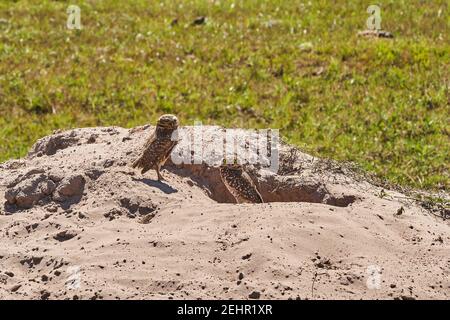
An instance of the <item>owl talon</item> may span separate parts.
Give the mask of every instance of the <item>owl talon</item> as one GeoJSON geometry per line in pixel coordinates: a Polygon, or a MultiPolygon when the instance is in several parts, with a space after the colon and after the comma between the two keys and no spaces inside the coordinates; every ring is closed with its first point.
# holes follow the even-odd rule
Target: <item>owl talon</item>
{"type": "Polygon", "coordinates": [[[158,181],[163,181],[165,180],[162,176],[160,172],[160,168],[157,167],[156,170],[158,178],[158,181]]]}

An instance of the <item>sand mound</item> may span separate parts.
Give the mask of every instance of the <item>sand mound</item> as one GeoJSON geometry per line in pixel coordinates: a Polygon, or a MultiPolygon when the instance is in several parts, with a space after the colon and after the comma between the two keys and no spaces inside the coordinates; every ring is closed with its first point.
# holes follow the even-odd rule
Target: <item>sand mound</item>
{"type": "MultiPolygon", "coordinates": [[[[260,167],[250,167],[251,174],[267,203],[237,205],[220,180],[217,168],[203,164],[167,164],[163,173],[166,181],[156,182],[156,173],[151,171],[144,175],[128,166],[136,157],[152,128],[148,126],[129,129],[115,127],[78,129],[57,133],[39,140],[24,159],[9,161],[0,165],[0,261],[0,298],[82,299],[119,298],[257,298],[353,298],[450,298],[449,224],[407,201],[401,193],[385,191],[353,175],[343,167],[302,153],[286,144],[281,147],[279,175],[260,167]]],[[[217,127],[207,127],[214,134],[222,130],[217,127]]]]}

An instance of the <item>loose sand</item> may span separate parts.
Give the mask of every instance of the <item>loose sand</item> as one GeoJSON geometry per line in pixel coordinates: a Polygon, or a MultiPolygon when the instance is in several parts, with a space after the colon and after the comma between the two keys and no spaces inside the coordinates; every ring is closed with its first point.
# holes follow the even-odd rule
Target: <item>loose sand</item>
{"type": "MultiPolygon", "coordinates": [[[[26,158],[0,163],[0,299],[229,299],[297,299],[450,299],[450,230],[448,222],[429,213],[400,193],[382,189],[349,173],[345,168],[296,151],[284,145],[281,153],[283,176],[255,167],[252,174],[267,204],[236,204],[221,182],[216,168],[203,165],[175,165],[168,163],[163,169],[164,182],[157,182],[154,170],[142,175],[128,165],[137,155],[152,127],[128,129],[112,127],[78,129],[57,133],[39,140],[26,158]]],[[[212,133],[221,129],[210,126],[212,133]]]]}

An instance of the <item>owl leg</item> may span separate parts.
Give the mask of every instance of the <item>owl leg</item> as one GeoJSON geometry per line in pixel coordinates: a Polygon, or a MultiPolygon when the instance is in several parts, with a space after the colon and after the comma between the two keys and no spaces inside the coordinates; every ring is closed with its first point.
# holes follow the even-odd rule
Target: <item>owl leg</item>
{"type": "Polygon", "coordinates": [[[157,177],[158,175],[158,181],[164,180],[160,172],[160,166],[162,165],[158,164],[156,167],[157,177]]]}

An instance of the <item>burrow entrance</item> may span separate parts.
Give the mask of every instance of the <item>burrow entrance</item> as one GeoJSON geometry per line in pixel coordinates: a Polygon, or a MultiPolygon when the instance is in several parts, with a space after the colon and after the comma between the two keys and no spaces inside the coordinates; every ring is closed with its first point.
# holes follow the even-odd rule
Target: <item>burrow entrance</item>
{"type": "MultiPolygon", "coordinates": [[[[321,203],[333,206],[342,207],[346,207],[358,200],[357,196],[349,194],[334,194],[327,189],[324,183],[309,181],[303,181],[298,177],[273,175],[262,177],[252,173],[250,175],[257,186],[263,198],[264,202],[298,202],[321,203]]],[[[201,187],[207,192],[209,197],[219,203],[235,203],[234,197],[229,192],[221,180],[218,168],[208,166],[204,164],[199,165],[187,164],[176,166],[169,164],[166,168],[178,175],[191,178],[197,185],[201,187]]]]}

